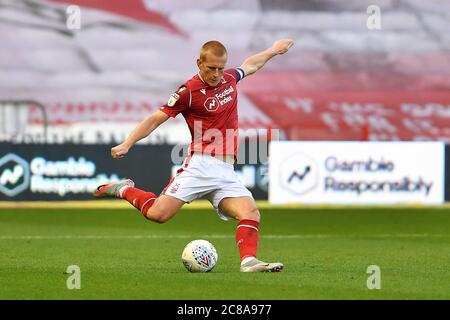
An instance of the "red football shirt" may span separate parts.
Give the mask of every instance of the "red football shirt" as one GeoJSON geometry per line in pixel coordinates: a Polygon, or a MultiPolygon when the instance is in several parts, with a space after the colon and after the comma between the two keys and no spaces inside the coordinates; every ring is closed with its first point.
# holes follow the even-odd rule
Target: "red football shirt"
{"type": "Polygon", "coordinates": [[[238,141],[237,83],[243,78],[244,73],[241,68],[225,70],[223,77],[216,87],[211,87],[202,80],[199,74],[196,75],[179,88],[159,110],[174,118],[181,112],[187,123],[192,137],[192,142],[190,146],[190,153],[202,153],[212,155],[233,155],[237,158],[238,141]]]}

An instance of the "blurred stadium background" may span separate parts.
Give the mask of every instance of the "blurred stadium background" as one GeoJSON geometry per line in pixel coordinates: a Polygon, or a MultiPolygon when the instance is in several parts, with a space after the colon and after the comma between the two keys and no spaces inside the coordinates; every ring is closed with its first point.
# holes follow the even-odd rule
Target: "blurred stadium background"
{"type": "MultiPolygon", "coordinates": [[[[450,148],[444,144],[450,143],[450,0],[348,0],[344,1],[326,0],[126,0],[0,0],[0,205],[2,225],[1,241],[3,256],[0,268],[11,271],[35,264],[39,271],[45,263],[25,250],[27,240],[42,249],[39,239],[48,235],[54,246],[66,235],[66,241],[83,241],[93,244],[89,231],[121,244],[120,236],[133,236],[134,225],[119,229],[133,215],[113,216],[117,224],[95,230],[85,225],[102,223],[105,212],[92,210],[90,218],[80,213],[88,207],[129,207],[125,202],[89,202],[93,189],[100,183],[125,177],[135,178],[139,187],[157,192],[163,189],[177,164],[171,161],[172,146],[190,143],[189,133],[181,115],[167,122],[150,137],[143,140],[122,162],[109,159],[110,146],[120,143],[143,118],[166,102],[172,91],[198,71],[195,62],[200,47],[205,41],[216,39],[224,43],[229,52],[229,67],[237,67],[247,57],[268,47],[278,38],[293,38],[296,44],[287,55],[273,59],[258,73],[240,84],[239,107],[240,125],[244,130],[241,145],[249,145],[266,136],[251,129],[277,129],[282,142],[315,142],[312,146],[287,144],[286,151],[277,152],[277,169],[287,164],[299,172],[322,171],[318,159],[341,156],[348,162],[368,161],[391,162],[400,172],[378,170],[374,173],[363,172],[367,162],[356,164],[350,176],[343,174],[340,178],[346,181],[362,179],[403,181],[404,177],[433,185],[429,194],[416,191],[393,192],[388,187],[365,198],[357,193],[337,191],[330,197],[318,184],[324,173],[310,174],[314,181],[300,180],[290,188],[280,184],[270,194],[291,194],[284,201],[269,201],[269,186],[280,174],[271,163],[241,164],[236,167],[242,178],[274,225],[265,230],[283,234],[298,235],[303,232],[337,245],[333,235],[378,233],[378,240],[404,235],[404,263],[396,266],[399,275],[410,265],[429,261],[432,279],[422,293],[413,284],[386,295],[372,295],[367,298],[448,298],[448,291],[440,287],[440,267],[450,262],[442,252],[450,248],[446,200],[450,202],[450,148]],[[342,221],[308,230],[299,216],[314,224],[314,209],[308,208],[300,215],[295,208],[278,211],[293,204],[337,204],[407,204],[401,212],[390,206],[387,212],[363,207],[360,215],[341,206],[342,221]],[[381,10],[381,30],[372,30],[367,27],[369,5],[377,5],[381,10]],[[69,4],[81,7],[81,29],[71,30],[67,25],[69,4]],[[284,222],[277,229],[275,213],[299,224],[297,230],[284,222]],[[413,249],[418,239],[428,239],[430,247],[413,249]],[[348,151],[333,142],[356,142],[348,151]],[[26,210],[39,207],[52,209],[61,216],[48,215],[48,209],[26,210]],[[378,230],[360,227],[366,223],[378,225],[378,230]],[[354,218],[355,229],[343,223],[354,218]],[[304,155],[292,159],[292,149],[304,155]],[[415,210],[416,219],[410,220],[410,210],[415,210]],[[384,215],[378,224],[370,219],[384,215]],[[107,238],[114,230],[118,239],[107,238]],[[319,235],[331,231],[330,239],[319,235]],[[423,208],[422,204],[434,204],[433,208],[423,208]],[[407,258],[416,254],[418,258],[412,262],[407,258]],[[64,235],[51,227],[61,227],[64,235]],[[22,212],[32,219],[23,220],[22,212]],[[407,235],[417,233],[411,240],[407,235]]],[[[299,288],[289,288],[285,293],[281,283],[279,293],[268,298],[360,297],[366,291],[344,286],[328,297],[325,283],[320,293],[310,296],[299,288]]],[[[30,297],[18,275],[9,279],[9,289],[0,293],[3,298],[60,297],[57,288],[48,295],[38,290],[30,297]]],[[[171,241],[175,251],[187,241],[210,232],[193,228],[192,233],[171,241]]],[[[222,253],[229,249],[229,262],[236,255],[220,237],[213,238],[222,253]]],[[[296,270],[303,272],[301,263],[324,264],[322,260],[311,262],[307,252],[305,260],[299,259],[296,270]]],[[[220,227],[211,222],[213,232],[232,234],[231,227],[220,227]]],[[[344,261],[353,253],[332,250],[339,256],[332,266],[339,266],[339,257],[344,261]]],[[[322,221],[334,220],[334,210],[316,215],[322,221]]],[[[127,255],[126,248],[117,258],[118,270],[130,268],[121,264],[127,255]]],[[[105,290],[91,295],[62,297],[109,297],[105,290]]],[[[264,298],[268,296],[234,294],[234,298],[264,298]]],[[[148,287],[144,297],[158,297],[148,287]]],[[[166,292],[165,298],[186,298],[183,294],[172,296],[166,292]]],[[[274,246],[280,252],[287,249],[279,243],[274,246]]],[[[369,251],[377,247],[378,241],[368,245],[369,251]]],[[[164,256],[169,261],[178,259],[178,251],[174,257],[164,256]]],[[[61,250],[73,250],[67,242],[61,250]]],[[[192,298],[215,298],[193,294],[192,298]]],[[[349,239],[340,248],[353,245],[349,239]]],[[[396,249],[388,247],[386,251],[393,255],[396,249]]],[[[138,234],[145,228],[136,223],[138,234]]],[[[157,227],[144,225],[153,233],[157,227]]],[[[307,290],[313,291],[315,283],[311,282],[307,290]]],[[[129,297],[143,297],[134,291],[129,297]]],[[[183,229],[175,221],[174,230],[183,229]]],[[[294,236],[289,244],[297,247],[294,236]]]]}
{"type": "MultiPolygon", "coordinates": [[[[282,129],[287,139],[318,140],[450,140],[450,131],[448,127],[450,73],[448,1],[392,0],[376,1],[382,11],[382,30],[369,30],[366,26],[368,1],[273,1],[267,0],[231,1],[97,1],[14,1],[2,0],[1,5],[1,75],[0,99],[5,100],[32,100],[44,106],[48,123],[47,137],[41,137],[39,129],[45,119],[39,108],[33,107],[14,114],[16,121],[6,121],[10,113],[2,114],[2,141],[18,141],[96,143],[119,142],[139,120],[167,100],[167,96],[183,82],[197,72],[195,61],[200,45],[210,39],[220,39],[230,50],[229,66],[238,66],[248,56],[271,45],[274,39],[291,36],[297,43],[288,56],[270,62],[259,74],[241,83],[240,107],[241,127],[246,128],[278,127],[282,129]],[[81,30],[68,30],[66,24],[68,3],[78,5],[82,8],[81,30]]],[[[176,119],[162,129],[149,142],[189,142],[183,120],[176,119]]]]}

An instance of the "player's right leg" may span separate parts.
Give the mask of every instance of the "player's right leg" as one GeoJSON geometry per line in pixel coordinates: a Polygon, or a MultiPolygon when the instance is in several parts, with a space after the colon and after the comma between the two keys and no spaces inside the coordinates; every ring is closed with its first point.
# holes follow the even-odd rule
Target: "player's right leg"
{"type": "Polygon", "coordinates": [[[125,199],[143,214],[148,219],[157,223],[163,223],[172,218],[185,203],[185,202],[174,197],[165,195],[157,196],[153,193],[144,191],[134,187],[134,181],[127,179],[129,180],[124,180],[99,186],[93,196],[100,197],[108,197],[125,199]]]}
{"type": "Polygon", "coordinates": [[[236,241],[240,254],[241,261],[240,272],[278,272],[282,270],[284,265],[280,262],[267,263],[256,258],[259,239],[259,231],[260,215],[255,202],[252,196],[237,196],[241,191],[242,195],[249,193],[240,184],[233,188],[225,188],[216,194],[216,201],[228,193],[229,196],[220,200],[218,207],[223,214],[239,221],[236,232],[236,241]]]}
{"type": "Polygon", "coordinates": [[[163,223],[167,221],[173,217],[185,203],[185,202],[181,200],[171,196],[161,194],[155,201],[153,205],[147,209],[146,213],[143,213],[146,218],[154,222],[159,223],[163,223]]]}

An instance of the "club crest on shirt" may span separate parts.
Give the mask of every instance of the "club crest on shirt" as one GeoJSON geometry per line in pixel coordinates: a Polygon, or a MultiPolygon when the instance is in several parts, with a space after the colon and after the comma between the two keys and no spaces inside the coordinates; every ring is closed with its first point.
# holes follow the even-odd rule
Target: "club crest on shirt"
{"type": "Polygon", "coordinates": [[[171,188],[170,193],[176,193],[178,190],[180,185],[181,184],[177,183],[171,188]]]}
{"type": "Polygon", "coordinates": [[[177,102],[180,97],[177,93],[173,93],[168,100],[167,105],[170,107],[174,106],[176,102],[177,102]]]}

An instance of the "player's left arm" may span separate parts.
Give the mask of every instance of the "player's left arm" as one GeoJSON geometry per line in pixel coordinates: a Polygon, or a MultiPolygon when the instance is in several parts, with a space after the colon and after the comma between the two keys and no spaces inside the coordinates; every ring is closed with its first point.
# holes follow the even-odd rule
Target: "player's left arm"
{"type": "Polygon", "coordinates": [[[274,57],[285,53],[292,47],[294,43],[292,39],[282,39],[275,41],[271,47],[246,59],[240,67],[244,72],[244,76],[248,76],[254,73],[263,67],[265,63],[274,57]]]}

